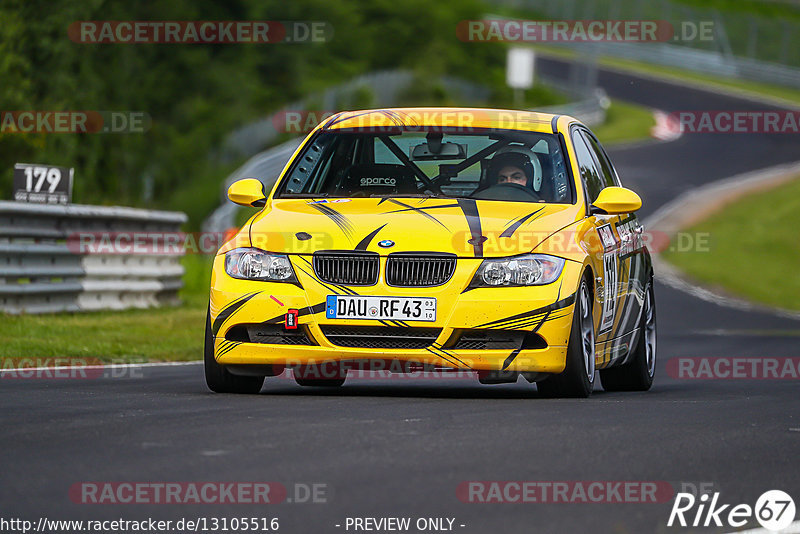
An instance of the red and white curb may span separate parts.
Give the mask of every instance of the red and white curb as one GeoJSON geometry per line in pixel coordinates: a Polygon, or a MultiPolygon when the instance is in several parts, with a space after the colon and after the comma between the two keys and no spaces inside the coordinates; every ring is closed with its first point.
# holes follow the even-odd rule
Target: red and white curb
{"type": "Polygon", "coordinates": [[[651,137],[667,142],[678,140],[682,135],[682,129],[678,120],[672,115],[660,110],[653,110],[653,116],[656,123],[651,129],[651,137]]]}

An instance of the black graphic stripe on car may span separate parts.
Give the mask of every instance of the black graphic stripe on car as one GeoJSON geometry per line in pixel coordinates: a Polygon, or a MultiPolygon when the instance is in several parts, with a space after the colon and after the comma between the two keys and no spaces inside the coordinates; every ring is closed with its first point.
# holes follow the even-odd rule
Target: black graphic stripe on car
{"type": "Polygon", "coordinates": [[[425,211],[436,209],[460,207],[459,204],[440,204],[438,205],[427,206],[419,207],[409,206],[409,208],[405,208],[391,211],[385,213],[399,213],[407,211],[414,211],[418,210],[425,211]]]}
{"type": "Polygon", "coordinates": [[[522,349],[514,349],[506,359],[503,363],[502,370],[506,370],[509,366],[514,360],[521,350],[522,349]]]}
{"type": "Polygon", "coordinates": [[[374,230],[366,236],[356,245],[355,250],[366,250],[370,243],[375,237],[388,223],[387,223],[374,230]]]}
{"type": "MultiPolygon", "coordinates": [[[[298,317],[308,315],[313,315],[325,311],[327,304],[325,301],[319,303],[312,306],[309,306],[298,309],[298,317]]],[[[280,324],[285,321],[285,313],[277,316],[263,322],[259,325],[265,325],[280,324]]]]}
{"type": "Polygon", "coordinates": [[[420,214],[444,228],[444,229],[449,231],[449,228],[435,217],[424,210],[436,207],[455,207],[459,205],[453,204],[445,206],[434,206],[421,208],[415,207],[395,199],[389,198],[389,201],[404,208],[405,209],[391,211],[387,213],[397,213],[407,211],[412,211],[420,214]]]}
{"type": "Polygon", "coordinates": [[[531,328],[534,333],[538,331],[544,323],[565,317],[570,315],[572,312],[567,312],[559,314],[552,312],[547,312],[544,314],[540,314],[529,319],[521,320],[511,323],[503,325],[502,329],[511,330],[518,330],[531,328]]]}
{"type": "Polygon", "coordinates": [[[318,203],[309,203],[309,205],[316,209],[331,219],[343,232],[350,239],[352,236],[354,231],[353,226],[349,219],[337,211],[324,204],[318,203]]]}
{"type": "Polygon", "coordinates": [[[475,257],[483,257],[483,243],[485,239],[482,233],[481,223],[476,201],[472,199],[457,199],[458,205],[466,217],[468,226],[472,237],[469,241],[473,247],[475,257]]]}
{"type": "Polygon", "coordinates": [[[450,359],[444,354],[442,353],[438,353],[430,347],[426,347],[425,351],[426,350],[435,356],[446,361],[456,367],[458,367],[457,363],[450,359]]]}
{"type": "Polygon", "coordinates": [[[512,323],[521,319],[531,318],[537,316],[545,314],[548,312],[568,307],[574,303],[576,298],[576,293],[573,294],[552,304],[533,310],[507,317],[506,318],[478,325],[474,328],[501,328],[506,323],[512,323]]]}
{"type": "Polygon", "coordinates": [[[312,273],[301,267],[299,267],[301,270],[319,284],[336,294],[359,295],[358,293],[351,289],[337,284],[322,282],[313,272],[313,267],[311,262],[307,259],[301,256],[300,258],[308,264],[308,266],[312,268],[312,273]]]}
{"type": "MultiPolygon", "coordinates": [[[[340,113],[325,125],[326,130],[342,121],[349,120],[359,117],[368,115],[376,112],[375,110],[372,110],[359,113],[351,114],[340,113]]],[[[387,110],[377,110],[378,113],[387,117],[394,123],[399,126],[403,124],[401,115],[393,111],[387,110]]]]}
{"type": "Polygon", "coordinates": [[[312,273],[308,271],[302,267],[300,267],[300,270],[310,277],[319,284],[329,291],[336,294],[348,294],[343,291],[338,288],[338,287],[330,285],[321,281],[312,273]]]}
{"type": "Polygon", "coordinates": [[[222,310],[216,317],[212,325],[212,332],[214,336],[216,336],[224,322],[237,311],[247,302],[261,292],[260,291],[247,294],[232,303],[222,310]]]}
{"type": "Polygon", "coordinates": [[[234,342],[228,340],[222,339],[219,343],[216,348],[217,355],[221,352],[228,346],[234,342]]]}
{"type": "Polygon", "coordinates": [[[224,346],[221,346],[221,350],[219,350],[215,356],[216,361],[217,360],[224,355],[241,344],[243,342],[229,341],[226,340],[224,346]]]}
{"type": "Polygon", "coordinates": [[[545,208],[541,208],[531,213],[510,222],[508,227],[500,234],[500,237],[512,237],[514,233],[520,226],[537,213],[541,212],[545,208]]]}
{"type": "Polygon", "coordinates": [[[440,352],[449,357],[457,361],[469,369],[471,367],[459,358],[454,353],[444,349],[442,345],[434,341],[430,347],[434,350],[440,352]]]}

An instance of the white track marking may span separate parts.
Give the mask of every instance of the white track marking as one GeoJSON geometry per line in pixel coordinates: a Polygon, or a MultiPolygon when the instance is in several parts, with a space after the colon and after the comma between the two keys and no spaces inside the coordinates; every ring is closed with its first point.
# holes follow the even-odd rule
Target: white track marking
{"type": "Polygon", "coordinates": [[[141,363],[116,364],[110,363],[107,365],[68,366],[38,367],[6,368],[0,368],[0,373],[13,372],[47,371],[62,370],[70,370],[74,369],[81,370],[98,370],[128,368],[181,366],[202,364],[203,360],[193,360],[195,361],[177,362],[163,362],[141,363]]]}
{"type": "MultiPolygon", "coordinates": [[[[729,202],[750,191],[756,191],[766,187],[785,183],[800,171],[800,162],[794,162],[747,173],[709,183],[688,191],[662,206],[643,223],[646,231],[663,232],[671,239],[676,233],[712,213],[708,208],[721,198],[729,202]]],[[[720,294],[692,283],[676,268],[662,260],[657,252],[651,251],[657,281],[706,301],[740,310],[767,313],[785,318],[800,319],[800,312],[779,309],[754,303],[730,296],[720,294]]]]}
{"type": "MultiPolygon", "coordinates": [[[[775,534],[775,531],[769,530],[762,528],[753,529],[741,531],[734,531],[725,534],[775,534]]],[[[796,521],[791,524],[785,529],[778,532],[781,534],[800,534],[800,521],[796,521]]]]}

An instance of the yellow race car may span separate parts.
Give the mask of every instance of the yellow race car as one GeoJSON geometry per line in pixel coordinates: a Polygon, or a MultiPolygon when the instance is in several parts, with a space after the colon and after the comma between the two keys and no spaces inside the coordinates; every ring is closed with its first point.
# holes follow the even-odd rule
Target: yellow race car
{"type": "Polygon", "coordinates": [[[288,367],[300,385],[342,386],[348,371],[360,369],[402,372],[465,370],[476,373],[482,383],[516,382],[521,374],[545,396],[587,397],[592,391],[597,370],[605,390],[648,390],[655,372],[656,327],[652,263],[635,212],[642,205],[638,194],[622,187],[613,165],[595,136],[575,118],[541,113],[484,109],[412,108],[345,112],[329,117],[312,131],[291,158],[270,192],[256,179],[243,179],[229,186],[228,199],[240,205],[262,207],[215,255],[205,339],[205,374],[208,387],[215,392],[260,392],[265,377],[283,375],[288,367]]]}

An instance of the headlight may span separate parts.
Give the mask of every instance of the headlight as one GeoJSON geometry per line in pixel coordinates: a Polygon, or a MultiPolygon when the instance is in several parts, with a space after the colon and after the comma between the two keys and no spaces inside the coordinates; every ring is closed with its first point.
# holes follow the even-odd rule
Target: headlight
{"type": "Polygon", "coordinates": [[[256,248],[237,248],[225,253],[225,270],[228,275],[238,279],[298,283],[288,257],[289,256],[269,253],[256,248]]]}
{"type": "Polygon", "coordinates": [[[550,284],[558,279],[562,271],[565,262],[563,258],[541,254],[528,254],[509,258],[487,259],[482,262],[469,287],[525,286],[550,284]]]}

